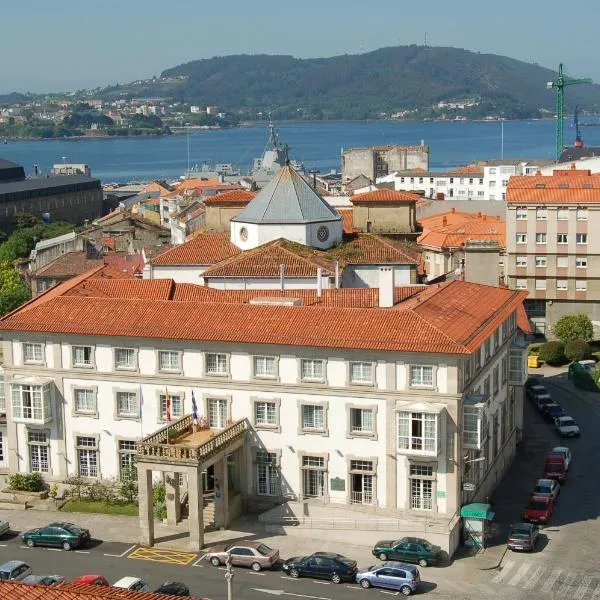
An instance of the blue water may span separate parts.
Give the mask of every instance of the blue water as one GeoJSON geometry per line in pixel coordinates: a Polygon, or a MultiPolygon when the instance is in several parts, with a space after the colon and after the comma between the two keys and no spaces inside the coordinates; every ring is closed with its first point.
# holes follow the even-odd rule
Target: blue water
{"type": "MultiPolygon", "coordinates": [[[[283,123],[278,126],[281,141],[289,144],[291,158],[304,162],[307,168],[315,168],[325,173],[333,169],[340,170],[340,154],[343,147],[359,147],[389,144],[416,145],[424,141],[430,148],[430,167],[434,170],[458,167],[477,160],[500,158],[502,150],[501,123],[465,122],[443,122],[369,121],[365,122],[335,122],[283,123]]],[[[184,134],[155,138],[12,141],[0,146],[0,157],[22,164],[29,174],[36,162],[46,174],[54,163],[66,162],[90,164],[93,174],[106,182],[177,178],[187,170],[188,140],[184,134]]],[[[251,166],[254,158],[261,155],[267,142],[267,127],[263,124],[226,130],[206,130],[189,132],[190,166],[206,161],[229,162],[246,172],[251,166]]],[[[551,159],[554,155],[555,121],[512,121],[504,123],[504,158],[551,159]]],[[[582,132],[586,145],[600,145],[600,127],[583,127],[582,132]]],[[[570,123],[565,122],[565,142],[570,144],[576,135],[570,123]]]]}

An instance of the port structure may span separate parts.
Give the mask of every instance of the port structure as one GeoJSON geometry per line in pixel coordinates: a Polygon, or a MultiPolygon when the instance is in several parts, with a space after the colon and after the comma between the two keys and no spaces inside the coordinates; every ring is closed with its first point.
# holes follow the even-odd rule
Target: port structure
{"type": "Polygon", "coordinates": [[[563,65],[561,62],[559,65],[558,78],[547,83],[547,89],[556,89],[556,160],[558,160],[563,149],[564,114],[564,89],[566,86],[583,84],[592,84],[591,78],[582,78],[576,79],[566,77],[563,72],[563,65]]]}

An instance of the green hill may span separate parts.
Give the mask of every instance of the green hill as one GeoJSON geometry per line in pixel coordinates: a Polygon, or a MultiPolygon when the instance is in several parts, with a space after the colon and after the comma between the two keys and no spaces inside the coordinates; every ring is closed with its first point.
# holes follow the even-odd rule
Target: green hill
{"type": "MultiPolygon", "coordinates": [[[[275,118],[374,118],[402,111],[412,111],[410,115],[418,118],[460,114],[473,118],[491,115],[509,118],[547,116],[554,113],[555,94],[546,89],[546,83],[556,77],[556,72],[540,66],[493,54],[482,54],[456,48],[433,47],[412,45],[384,48],[364,54],[312,59],[300,59],[283,55],[235,55],[192,61],[164,71],[158,79],[104,90],[104,95],[165,96],[202,105],[217,105],[223,110],[237,111],[249,118],[255,118],[258,112],[272,111],[275,118]],[[432,109],[439,101],[466,100],[477,103],[457,113],[447,109],[432,109]]],[[[582,85],[567,88],[567,108],[572,110],[575,104],[590,112],[600,112],[600,85],[582,85]]]]}

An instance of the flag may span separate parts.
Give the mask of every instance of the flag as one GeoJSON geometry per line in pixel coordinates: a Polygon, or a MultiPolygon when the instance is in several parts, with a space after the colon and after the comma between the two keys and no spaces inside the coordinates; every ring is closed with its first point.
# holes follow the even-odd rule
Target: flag
{"type": "Polygon", "coordinates": [[[168,392],[168,389],[166,387],[166,412],[165,417],[166,415],[166,419],[169,423],[171,420],[171,401],[170,396],[168,392]]]}
{"type": "Polygon", "coordinates": [[[191,394],[192,410],[192,420],[194,424],[197,424],[199,420],[198,415],[198,410],[193,389],[191,394]]]}

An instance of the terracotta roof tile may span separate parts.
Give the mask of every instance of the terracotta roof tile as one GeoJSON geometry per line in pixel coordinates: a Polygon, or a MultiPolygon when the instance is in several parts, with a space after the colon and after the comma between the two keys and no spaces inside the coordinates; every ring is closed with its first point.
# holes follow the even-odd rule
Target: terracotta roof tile
{"type": "Polygon", "coordinates": [[[528,293],[456,281],[432,287],[392,309],[312,306],[288,307],[242,304],[204,303],[184,301],[124,299],[70,296],[44,295],[0,320],[0,330],[69,334],[187,340],[314,347],[459,354],[469,354],[477,348],[509,314],[520,306],[528,293]]]}
{"type": "Polygon", "coordinates": [[[570,170],[555,170],[552,176],[537,175],[533,176],[514,176],[510,177],[507,188],[507,203],[512,204],[516,203],[533,204],[541,204],[548,203],[567,204],[574,203],[591,204],[600,203],[600,175],[596,174],[592,175],[589,170],[570,170]]]}
{"type": "MultiPolygon", "coordinates": [[[[165,595],[149,592],[133,592],[129,590],[111,587],[75,584],[68,582],[64,582],[52,587],[26,585],[20,582],[8,581],[0,581],[0,597],[4,600],[134,600],[165,600],[165,595]]],[[[202,600],[197,597],[190,597],[189,600],[202,600]]]]}
{"type": "Polygon", "coordinates": [[[153,265],[212,265],[228,259],[239,254],[241,251],[229,241],[229,233],[213,232],[210,233],[202,232],[196,235],[189,241],[174,247],[158,256],[151,261],[153,265]]]}
{"type": "Polygon", "coordinates": [[[244,190],[234,190],[227,192],[222,192],[212,196],[205,197],[203,201],[206,206],[244,206],[250,202],[256,195],[255,193],[244,190]]]}
{"type": "Polygon", "coordinates": [[[84,250],[79,252],[70,252],[63,255],[46,265],[37,270],[34,274],[35,277],[49,277],[68,278],[86,272],[95,267],[104,265],[104,261],[103,257],[95,258],[89,258],[84,250]]]}
{"type": "Polygon", "coordinates": [[[78,296],[108,298],[147,299],[158,299],[167,300],[172,299],[175,289],[175,283],[170,279],[143,280],[135,278],[119,279],[103,279],[101,271],[66,292],[64,296],[78,296]]]}
{"type": "Polygon", "coordinates": [[[203,273],[203,277],[280,277],[280,265],[285,265],[285,275],[291,277],[316,277],[317,268],[322,267],[325,275],[333,273],[335,266],[333,262],[324,258],[322,253],[311,248],[282,239],[278,239],[251,250],[245,251],[219,264],[214,265],[203,273]]]}
{"type": "Polygon", "coordinates": [[[344,234],[350,234],[358,232],[358,229],[355,228],[353,224],[353,209],[351,208],[341,209],[343,208],[336,208],[336,210],[342,217],[342,222],[343,230],[344,234]]]}
{"type": "Polygon", "coordinates": [[[339,260],[341,264],[418,264],[420,259],[420,252],[407,246],[401,242],[372,234],[362,233],[351,237],[335,248],[325,252],[325,257],[335,260],[339,260]]]}
{"type": "Polygon", "coordinates": [[[353,204],[378,203],[394,204],[399,203],[415,203],[421,198],[418,195],[410,192],[398,191],[384,188],[351,196],[350,200],[353,204]]]}

